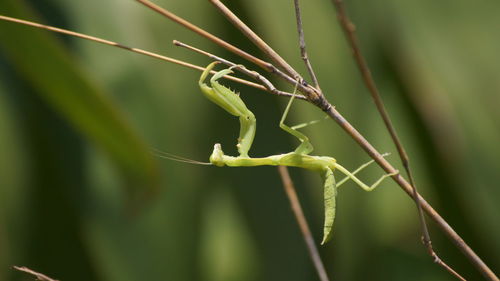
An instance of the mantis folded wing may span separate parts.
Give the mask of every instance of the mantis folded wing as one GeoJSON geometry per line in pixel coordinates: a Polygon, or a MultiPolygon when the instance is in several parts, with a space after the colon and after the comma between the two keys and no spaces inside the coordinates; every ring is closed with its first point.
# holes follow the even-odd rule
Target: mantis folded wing
{"type": "Polygon", "coordinates": [[[324,179],[324,203],[325,213],[323,237],[321,244],[325,243],[332,237],[332,228],[335,216],[337,191],[339,187],[349,179],[353,180],[356,184],[366,191],[371,191],[376,187],[386,178],[395,174],[385,174],[370,186],[366,185],[354,175],[373,162],[373,160],[363,165],[352,173],[337,163],[334,158],[325,156],[315,156],[309,155],[314,149],[307,136],[297,130],[297,128],[306,126],[302,124],[292,127],[285,125],[284,122],[294,99],[294,95],[290,100],[279,123],[280,128],[297,137],[301,143],[293,152],[258,158],[251,158],[248,154],[254,138],[256,129],[256,120],[254,115],[246,106],[240,97],[234,92],[217,82],[218,79],[227,74],[232,73],[232,69],[225,69],[214,74],[210,80],[211,87],[204,83],[206,78],[217,62],[210,63],[201,76],[199,82],[200,87],[204,95],[213,102],[231,114],[238,117],[240,121],[240,133],[237,146],[240,155],[236,157],[225,155],[219,143],[215,144],[214,149],[210,157],[210,162],[214,165],[221,167],[223,166],[240,167],[262,166],[264,165],[297,167],[319,172],[324,179]],[[347,176],[338,183],[336,183],[333,172],[336,169],[347,176]]]}

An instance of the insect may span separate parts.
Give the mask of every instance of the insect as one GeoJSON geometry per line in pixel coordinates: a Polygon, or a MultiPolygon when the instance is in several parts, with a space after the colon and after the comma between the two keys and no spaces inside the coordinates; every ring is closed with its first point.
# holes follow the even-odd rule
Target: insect
{"type": "Polygon", "coordinates": [[[219,71],[211,77],[209,87],[204,81],[217,62],[213,62],[206,67],[199,80],[199,85],[202,92],[207,98],[231,114],[238,117],[240,122],[240,132],[237,147],[239,153],[237,157],[225,155],[220,144],[216,143],[209,159],[211,164],[221,167],[226,166],[234,167],[271,166],[285,166],[302,168],[318,172],[324,179],[324,209],[325,214],[322,244],[326,243],[331,237],[336,208],[336,199],[338,188],[349,179],[353,181],[360,187],[366,191],[371,191],[379,185],[384,179],[398,173],[385,174],[369,187],[354,175],[373,162],[366,163],[351,173],[332,157],[308,155],[313,151],[313,147],[307,136],[297,130],[312,123],[305,123],[290,127],[284,123],[295,96],[291,97],[286,107],[279,123],[279,127],[294,136],[300,141],[300,145],[292,152],[264,157],[253,158],[248,155],[256,132],[256,119],[254,115],[247,107],[238,94],[217,82],[222,76],[232,73],[233,67],[219,71]],[[334,171],[335,169],[347,176],[339,182],[335,182],[334,171]]]}

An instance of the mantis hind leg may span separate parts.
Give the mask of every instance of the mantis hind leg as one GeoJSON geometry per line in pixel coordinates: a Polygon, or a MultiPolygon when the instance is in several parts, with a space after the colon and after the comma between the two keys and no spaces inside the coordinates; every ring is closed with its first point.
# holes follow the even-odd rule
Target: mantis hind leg
{"type": "Polygon", "coordinates": [[[347,177],[340,181],[338,185],[336,186],[338,187],[350,179],[353,181],[360,187],[366,191],[371,191],[377,187],[384,179],[395,175],[399,173],[398,171],[389,174],[385,174],[379,178],[376,182],[369,186],[363,182],[358,178],[354,175],[357,173],[372,163],[373,163],[373,160],[364,164],[352,173],[348,171],[348,170],[339,164],[335,162],[335,168],[339,170],[341,172],[346,175],[346,176],[347,177]]]}
{"type": "MultiPolygon", "coordinates": [[[[336,211],[336,198],[339,185],[340,186],[348,180],[351,179],[362,188],[367,191],[371,191],[375,188],[386,178],[397,174],[398,172],[384,175],[373,184],[369,186],[364,183],[354,175],[359,172],[374,162],[373,160],[372,160],[364,164],[354,171],[352,173],[339,164],[335,163],[335,168],[346,175],[346,177],[336,184],[332,169],[328,167],[325,168],[323,176],[324,180],[324,213],[325,211],[324,227],[322,245],[329,241],[333,232],[332,230],[336,211]]],[[[382,155],[386,156],[387,154],[382,155]]]]}
{"type": "MultiPolygon", "coordinates": [[[[358,173],[363,170],[370,165],[374,163],[374,160],[371,160],[363,164],[351,173],[353,176],[357,174],[358,173]]],[[[348,180],[351,179],[349,176],[347,176],[341,180],[336,184],[339,186],[340,186],[348,180]]],[[[388,156],[391,153],[385,153],[381,155],[383,156],[382,157],[388,156]]]]}

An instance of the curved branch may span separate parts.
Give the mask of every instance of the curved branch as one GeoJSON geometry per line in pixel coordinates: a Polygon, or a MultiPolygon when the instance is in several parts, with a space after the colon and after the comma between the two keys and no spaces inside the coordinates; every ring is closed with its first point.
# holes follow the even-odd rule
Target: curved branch
{"type": "MultiPolygon", "coordinates": [[[[470,261],[488,280],[495,281],[499,281],[498,277],[495,274],[470,247],[465,242],[447,222],[420,194],[416,193],[415,199],[417,199],[422,208],[432,220],[434,220],[439,227],[453,242],[470,261]]],[[[378,164],[382,168],[388,173],[393,173],[397,171],[348,121],[331,105],[324,109],[328,116],[336,122],[371,156],[378,164]]],[[[392,177],[397,184],[412,198],[414,197],[414,192],[411,184],[404,179],[400,174],[392,176],[392,177]]]]}

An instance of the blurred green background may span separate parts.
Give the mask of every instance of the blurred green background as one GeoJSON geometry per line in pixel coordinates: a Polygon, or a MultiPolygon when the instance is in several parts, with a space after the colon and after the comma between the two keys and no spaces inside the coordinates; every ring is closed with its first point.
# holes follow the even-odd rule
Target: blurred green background
{"type": "MultiPolygon", "coordinates": [[[[149,152],[153,148],[206,162],[215,142],[221,142],[227,154],[234,154],[239,122],[202,97],[197,86],[198,72],[114,48],[0,21],[0,280],[30,280],[27,276],[9,269],[13,265],[25,265],[60,280],[181,280],[318,280],[291,212],[275,167],[221,168],[198,166],[161,159],[149,152]]],[[[364,1],[346,1],[349,14],[357,27],[359,40],[390,113],[411,158],[420,191],[494,271],[500,272],[500,177],[498,160],[500,156],[500,55],[500,2],[496,0],[470,1],[364,1]]],[[[420,232],[414,204],[394,183],[388,181],[375,191],[367,194],[350,183],[339,194],[334,238],[320,250],[331,280],[455,280],[433,263],[419,242],[420,232]]],[[[173,38],[241,63],[240,59],[132,1],[1,0],[0,14],[36,21],[94,35],[205,66],[211,60],[171,45],[173,38]]],[[[302,1],[304,26],[310,57],[326,96],[380,151],[393,152],[389,160],[399,167],[398,157],[355,67],[329,1],[302,1]]],[[[229,6],[299,71],[305,73],[299,54],[292,1],[227,1],[229,6]]],[[[286,100],[244,86],[227,83],[238,90],[259,121],[252,155],[259,156],[292,151],[298,142],[277,127],[286,100]]],[[[263,56],[206,1],[159,1],[155,2],[251,53],[263,56]]],[[[332,120],[304,129],[313,141],[317,154],[334,156],[343,165],[352,170],[369,158],[332,120]]],[[[322,229],[322,179],[312,172],[290,169],[316,241],[320,241],[322,229]]],[[[470,280],[482,280],[481,276],[430,221],[433,244],[443,259],[470,280]]],[[[295,102],[288,124],[321,118],[321,112],[304,103],[295,102]]],[[[382,171],[373,166],[360,176],[369,182],[381,175],[382,171]]],[[[275,81],[282,88],[291,92],[291,87],[275,81]]]]}

